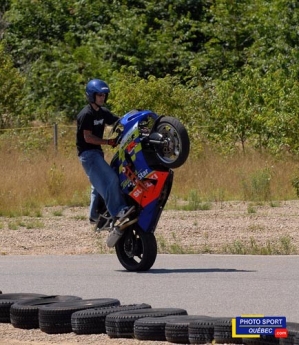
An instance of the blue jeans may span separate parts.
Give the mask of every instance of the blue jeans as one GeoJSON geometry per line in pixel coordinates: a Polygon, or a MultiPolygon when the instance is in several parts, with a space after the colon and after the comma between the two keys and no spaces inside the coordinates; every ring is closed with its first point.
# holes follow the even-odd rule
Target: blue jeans
{"type": "Polygon", "coordinates": [[[98,219],[97,207],[100,194],[104,200],[107,208],[111,216],[116,216],[120,210],[124,208],[126,205],[121,189],[120,189],[118,177],[115,172],[104,159],[104,154],[99,150],[88,150],[83,152],[82,152],[79,158],[92,186],[91,192],[90,211],[90,218],[95,220],[98,219]]]}

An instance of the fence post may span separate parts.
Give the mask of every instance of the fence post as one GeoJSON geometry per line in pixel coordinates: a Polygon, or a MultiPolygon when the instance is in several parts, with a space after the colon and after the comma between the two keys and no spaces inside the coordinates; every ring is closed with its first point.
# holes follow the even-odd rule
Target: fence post
{"type": "Polygon", "coordinates": [[[54,123],[53,129],[54,131],[54,147],[56,153],[58,150],[58,127],[57,123],[54,123]]]}

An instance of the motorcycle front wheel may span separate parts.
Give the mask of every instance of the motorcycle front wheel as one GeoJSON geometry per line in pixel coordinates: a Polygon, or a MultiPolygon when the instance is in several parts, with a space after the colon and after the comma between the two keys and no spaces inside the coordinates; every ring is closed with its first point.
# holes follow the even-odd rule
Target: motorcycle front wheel
{"type": "Polygon", "coordinates": [[[168,168],[177,168],[183,165],[187,159],[189,155],[190,147],[190,142],[187,130],[181,122],[177,119],[169,116],[165,116],[158,122],[156,126],[155,131],[161,135],[164,140],[164,145],[156,145],[156,153],[157,157],[161,164],[168,168]]]}
{"type": "Polygon", "coordinates": [[[115,245],[116,253],[119,261],[123,267],[130,271],[146,271],[150,269],[153,265],[156,259],[157,253],[157,244],[156,239],[153,233],[147,233],[143,231],[135,224],[128,228],[125,233],[115,245]]]}

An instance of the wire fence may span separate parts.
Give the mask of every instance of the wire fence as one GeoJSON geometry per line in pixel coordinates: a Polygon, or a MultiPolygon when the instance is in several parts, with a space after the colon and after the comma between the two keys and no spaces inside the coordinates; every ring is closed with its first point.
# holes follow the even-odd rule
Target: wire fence
{"type": "Polygon", "coordinates": [[[48,148],[52,148],[56,153],[60,149],[71,148],[71,147],[75,148],[75,139],[76,125],[65,125],[56,123],[52,125],[25,127],[12,128],[0,129],[0,147],[8,146],[12,148],[18,148],[28,150],[38,149],[42,150],[48,148]]]}

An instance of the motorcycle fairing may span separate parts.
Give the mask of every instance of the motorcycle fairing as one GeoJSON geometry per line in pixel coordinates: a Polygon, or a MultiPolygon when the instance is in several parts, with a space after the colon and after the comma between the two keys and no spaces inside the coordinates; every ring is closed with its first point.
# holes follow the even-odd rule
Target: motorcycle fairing
{"type": "Polygon", "coordinates": [[[148,165],[143,155],[139,132],[138,123],[141,121],[140,118],[144,119],[153,114],[150,112],[144,112],[134,111],[127,114],[121,121],[124,127],[130,121],[134,121],[135,123],[125,134],[121,141],[118,156],[113,159],[111,164],[116,171],[118,171],[121,188],[125,194],[129,195],[137,204],[141,206],[141,211],[138,218],[138,224],[145,232],[154,231],[160,213],[159,198],[165,183],[169,175],[169,171],[159,171],[151,169],[148,165]]]}
{"type": "Polygon", "coordinates": [[[122,141],[123,141],[126,136],[126,133],[133,127],[135,128],[136,125],[143,120],[148,118],[149,117],[153,118],[155,120],[159,118],[159,116],[151,111],[149,110],[133,110],[123,116],[120,120],[121,125],[124,127],[124,135],[122,141]]]}
{"type": "Polygon", "coordinates": [[[127,177],[132,183],[132,190],[127,193],[140,205],[144,208],[145,207],[155,200],[159,198],[160,193],[167,178],[169,174],[168,172],[152,171],[140,180],[137,175],[127,166],[124,169],[124,173],[127,177]]]}

